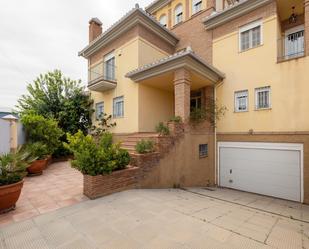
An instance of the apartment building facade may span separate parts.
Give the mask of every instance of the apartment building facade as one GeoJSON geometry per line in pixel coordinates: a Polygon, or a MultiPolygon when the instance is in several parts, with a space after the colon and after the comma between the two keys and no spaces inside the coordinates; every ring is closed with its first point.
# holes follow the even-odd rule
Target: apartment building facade
{"type": "Polygon", "coordinates": [[[309,72],[309,17],[309,2],[305,0],[242,0],[238,1],[226,0],[157,0],[143,10],[137,6],[109,29],[102,33],[102,25],[98,19],[91,19],[89,29],[89,45],[79,53],[89,61],[89,88],[94,99],[97,117],[100,113],[111,113],[117,124],[113,131],[120,139],[124,139],[134,133],[153,132],[156,124],[160,121],[167,121],[174,116],[181,116],[186,125],[182,146],[173,157],[182,156],[183,160],[175,164],[172,157],[162,167],[173,168],[172,173],[165,173],[161,170],[159,174],[166,174],[164,185],[157,181],[152,182],[153,187],[170,186],[173,182],[185,186],[217,185],[301,202],[309,202],[309,119],[305,112],[309,109],[309,101],[307,97],[309,72]],[[207,105],[211,99],[215,99],[218,106],[223,106],[228,109],[214,128],[207,121],[197,127],[190,126],[190,110],[194,107],[202,107],[207,105]],[[207,144],[207,157],[199,157],[200,149],[207,144]]]}

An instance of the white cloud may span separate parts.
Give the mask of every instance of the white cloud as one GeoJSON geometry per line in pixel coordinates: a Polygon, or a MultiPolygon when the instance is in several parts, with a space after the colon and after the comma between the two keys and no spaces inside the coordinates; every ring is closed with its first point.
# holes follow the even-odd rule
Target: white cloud
{"type": "MultiPolygon", "coordinates": [[[[93,17],[98,17],[103,23],[103,29],[106,29],[120,18],[127,12],[134,7],[137,0],[116,0],[112,1],[94,0],[76,0],[72,1],[66,0],[12,0],[8,1],[0,0],[0,106],[5,107],[14,107],[19,97],[26,92],[26,85],[30,83],[41,73],[56,69],[62,70],[65,75],[73,79],[82,79],[86,85],[87,73],[87,63],[85,59],[77,56],[77,53],[88,43],[88,21],[93,17]]],[[[153,0],[140,0],[139,3],[142,8],[148,5],[153,0]]]]}

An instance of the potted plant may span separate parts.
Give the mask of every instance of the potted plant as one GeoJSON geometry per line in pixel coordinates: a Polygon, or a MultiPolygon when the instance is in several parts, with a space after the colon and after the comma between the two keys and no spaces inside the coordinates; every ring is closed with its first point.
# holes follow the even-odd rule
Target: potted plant
{"type": "Polygon", "coordinates": [[[33,143],[40,142],[45,144],[48,148],[47,164],[45,164],[45,167],[51,163],[52,159],[52,155],[59,147],[59,149],[63,148],[61,141],[60,141],[64,134],[62,130],[60,129],[56,120],[44,117],[40,115],[31,112],[21,116],[21,121],[24,127],[26,134],[28,143],[33,143]]]}
{"type": "Polygon", "coordinates": [[[49,150],[46,144],[45,144],[41,142],[34,142],[36,143],[31,143],[26,145],[26,149],[32,156],[36,158],[36,160],[31,163],[29,167],[27,167],[27,169],[28,173],[32,176],[41,175],[43,171],[46,167],[49,154],[49,150]]]}
{"type": "Polygon", "coordinates": [[[15,208],[16,203],[19,198],[23,184],[23,179],[26,174],[26,169],[29,164],[33,161],[33,157],[31,160],[29,153],[19,149],[14,153],[7,154],[0,156],[0,213],[7,212],[15,208]]]}
{"type": "Polygon", "coordinates": [[[140,154],[142,154],[151,153],[155,151],[155,145],[154,141],[150,140],[146,140],[142,139],[141,141],[138,141],[135,147],[136,152],[140,154]]]}

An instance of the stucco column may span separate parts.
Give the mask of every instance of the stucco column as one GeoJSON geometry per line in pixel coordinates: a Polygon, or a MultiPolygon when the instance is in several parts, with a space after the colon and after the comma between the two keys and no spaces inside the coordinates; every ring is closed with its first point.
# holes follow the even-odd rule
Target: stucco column
{"type": "Polygon", "coordinates": [[[309,0],[305,0],[304,3],[304,8],[305,24],[305,53],[308,57],[309,55],[309,0]]]}
{"type": "Polygon", "coordinates": [[[190,91],[191,79],[189,71],[185,69],[179,69],[175,71],[174,80],[174,84],[175,104],[175,116],[180,116],[184,122],[188,122],[189,121],[190,113],[190,91]]]}
{"type": "Polygon", "coordinates": [[[6,116],[1,119],[3,119],[9,122],[10,122],[10,150],[12,151],[16,151],[18,144],[17,124],[17,120],[18,120],[15,116],[11,115],[6,115],[6,116]]]}

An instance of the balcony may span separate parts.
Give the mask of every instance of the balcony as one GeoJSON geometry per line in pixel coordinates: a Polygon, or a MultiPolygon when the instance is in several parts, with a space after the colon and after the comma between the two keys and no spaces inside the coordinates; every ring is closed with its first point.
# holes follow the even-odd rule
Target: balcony
{"type": "Polygon", "coordinates": [[[116,73],[116,68],[114,64],[115,63],[103,62],[91,67],[88,71],[88,87],[91,91],[95,91],[102,92],[107,91],[111,89],[113,89],[117,86],[116,73]]]}
{"type": "Polygon", "coordinates": [[[305,55],[305,33],[303,28],[300,28],[300,29],[289,32],[291,33],[286,34],[279,39],[278,42],[278,62],[280,62],[297,58],[302,57],[305,55]]]}

